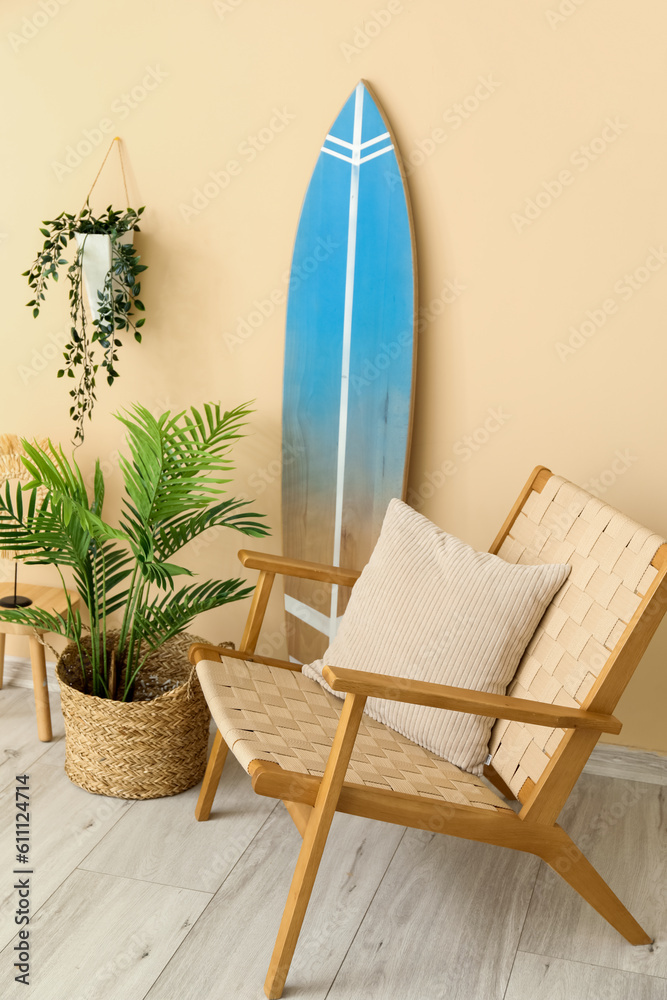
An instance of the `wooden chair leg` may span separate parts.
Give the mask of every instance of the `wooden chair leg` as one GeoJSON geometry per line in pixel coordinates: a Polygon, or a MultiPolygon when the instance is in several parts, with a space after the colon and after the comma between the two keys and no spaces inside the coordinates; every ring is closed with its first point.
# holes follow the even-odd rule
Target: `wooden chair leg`
{"type": "Polygon", "coordinates": [[[309,821],[312,814],[313,807],[307,804],[283,799],[283,803],[302,837],[304,836],[309,821]]]}
{"type": "Polygon", "coordinates": [[[366,700],[365,696],[348,694],[345,700],[327,764],[305,832],[264,987],[268,1000],[277,1000],[281,997],[287,976],[335,811],[366,700]]]}
{"type": "Polygon", "coordinates": [[[44,646],[36,636],[30,636],[29,639],[33,682],[37,722],[38,738],[42,741],[47,742],[52,740],[52,731],[44,646]]]}
{"type": "Polygon", "coordinates": [[[609,923],[632,945],[648,945],[653,941],[626,908],[575,844],[570,840],[569,844],[548,855],[542,854],[543,859],[609,923]]]}
{"type": "Polygon", "coordinates": [[[216,731],[213,744],[195,810],[195,818],[199,821],[205,821],[209,819],[211,809],[228,752],[228,748],[219,731],[216,731]]]}
{"type": "Polygon", "coordinates": [[[4,664],[5,644],[5,633],[0,633],[0,690],[3,686],[4,664]]]}
{"type": "Polygon", "coordinates": [[[491,765],[484,765],[483,770],[483,775],[507,800],[516,800],[516,797],[509,787],[491,765]]]}

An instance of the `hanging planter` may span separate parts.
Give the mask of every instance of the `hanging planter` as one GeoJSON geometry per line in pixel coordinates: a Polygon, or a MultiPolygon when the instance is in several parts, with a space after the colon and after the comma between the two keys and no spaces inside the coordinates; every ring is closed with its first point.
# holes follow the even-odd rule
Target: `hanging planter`
{"type": "MultiPolygon", "coordinates": [[[[110,235],[103,233],[89,233],[80,231],[73,233],[80,253],[84,286],[93,323],[99,322],[100,313],[100,303],[105,301],[105,288],[112,269],[114,244],[110,235]]],[[[118,235],[114,245],[133,246],[134,230],[118,235]]],[[[114,285],[118,286],[120,282],[116,281],[114,285]]],[[[115,291],[119,290],[116,286],[115,291]]]]}
{"type": "Polygon", "coordinates": [[[105,372],[107,383],[111,386],[119,375],[116,367],[122,342],[117,334],[130,331],[136,341],[141,342],[141,328],[146,320],[135,316],[145,310],[141,298],[140,274],[147,269],[133,246],[133,234],[139,230],[139,219],[145,208],[117,210],[110,206],[100,215],[94,215],[89,204],[90,191],[84,206],[77,215],[63,212],[54,219],[45,221],[40,231],[46,239],[30,270],[24,272],[34,296],[27,304],[35,318],[39,315],[49,278],[57,282],[61,269],[65,266],[69,287],[70,337],[64,349],[65,364],[58,372],[58,377],[68,376],[77,382],[69,393],[72,400],[70,415],[75,425],[74,442],[77,446],[84,441],[84,425],[86,417],[91,418],[96,398],[96,376],[99,367],[105,372]],[[69,262],[65,254],[71,243],[76,249],[73,260],[69,262]],[[84,287],[89,307],[84,306],[84,287]]]}

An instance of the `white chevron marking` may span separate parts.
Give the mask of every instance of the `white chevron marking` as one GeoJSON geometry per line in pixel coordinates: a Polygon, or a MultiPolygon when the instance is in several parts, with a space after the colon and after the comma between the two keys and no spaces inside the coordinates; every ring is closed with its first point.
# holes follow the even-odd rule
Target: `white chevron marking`
{"type": "Polygon", "coordinates": [[[351,164],[354,161],[349,157],[335,151],[322,146],[321,151],[326,153],[332,156],[340,159],[351,164]]]}
{"type": "Polygon", "coordinates": [[[328,134],[326,137],[325,141],[330,141],[345,147],[351,150],[353,148],[352,144],[335,136],[328,134]]]}
{"type": "Polygon", "coordinates": [[[390,137],[390,132],[386,132],[361,144],[361,149],[364,149],[380,141],[390,137]]]}
{"type": "Polygon", "coordinates": [[[360,163],[363,164],[369,161],[390,151],[394,148],[392,144],[382,149],[374,152],[364,157],[360,161],[360,163]]]}

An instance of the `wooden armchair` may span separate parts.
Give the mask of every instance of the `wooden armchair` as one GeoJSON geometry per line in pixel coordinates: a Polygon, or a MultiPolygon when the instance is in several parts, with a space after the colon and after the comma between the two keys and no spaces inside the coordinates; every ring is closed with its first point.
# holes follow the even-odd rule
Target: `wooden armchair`
{"type": "Polygon", "coordinates": [[[651,939],[555,821],[601,733],[620,733],[621,723],[611,714],[667,608],[667,543],[583,490],[539,467],[532,474],[490,550],[512,563],[570,562],[572,572],[544,616],[523,657],[506,697],[329,666],[323,672],[331,689],[347,693],[343,703],[301,673],[298,665],[254,654],[274,577],[278,573],[352,586],[359,573],[241,550],[243,566],[261,571],[239,652],[197,645],[190,652],[218,728],[196,810],[196,819],[207,820],[229,746],[249,772],[255,793],[282,799],[303,840],[265,985],[267,998],[281,996],[335,810],[525,851],[541,857],[633,945],[649,944],[651,939]],[[485,776],[505,797],[519,799],[520,809],[515,811],[479,777],[466,773],[363,714],[367,697],[379,697],[496,718],[485,776]]]}

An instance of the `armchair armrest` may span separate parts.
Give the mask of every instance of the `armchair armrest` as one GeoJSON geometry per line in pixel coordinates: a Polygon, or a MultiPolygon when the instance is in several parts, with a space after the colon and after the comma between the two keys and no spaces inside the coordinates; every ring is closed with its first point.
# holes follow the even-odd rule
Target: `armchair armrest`
{"type": "Polygon", "coordinates": [[[238,554],[240,560],[244,567],[271,573],[313,580],[352,587],[360,575],[360,571],[340,568],[324,564],[242,549],[238,554]]]}
{"type": "Polygon", "coordinates": [[[188,656],[190,663],[196,665],[202,660],[220,660],[224,657],[251,661],[257,663],[291,670],[295,672],[300,672],[301,664],[291,662],[278,658],[264,656],[251,652],[207,644],[195,643],[189,647],[188,656]]]}
{"type": "Polygon", "coordinates": [[[495,718],[500,718],[556,728],[584,728],[618,735],[623,725],[614,716],[508,696],[485,693],[463,688],[326,665],[323,669],[323,677],[333,690],[365,695],[378,698],[428,706],[495,718]]]}
{"type": "MultiPolygon", "coordinates": [[[[276,574],[307,579],[352,587],[360,575],[360,571],[351,570],[303,560],[297,560],[286,557],[242,549],[237,555],[244,567],[260,571],[252,602],[241,641],[240,650],[246,657],[254,653],[258,640],[276,574]]],[[[285,664],[277,663],[279,667],[285,664]]]]}

